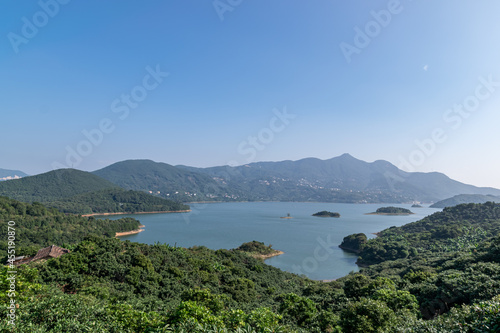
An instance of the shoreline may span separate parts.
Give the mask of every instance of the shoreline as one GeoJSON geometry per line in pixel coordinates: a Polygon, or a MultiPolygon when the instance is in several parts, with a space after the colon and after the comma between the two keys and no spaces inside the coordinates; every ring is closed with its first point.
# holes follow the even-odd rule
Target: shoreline
{"type": "Polygon", "coordinates": [[[115,234],[115,238],[119,237],[124,236],[130,235],[137,234],[145,230],[145,225],[140,225],[138,229],[130,231],[122,232],[116,232],[115,234]]]}
{"type": "Polygon", "coordinates": [[[276,251],[270,254],[262,255],[264,254],[251,254],[249,255],[257,259],[261,259],[265,261],[267,259],[284,254],[284,252],[283,251],[275,250],[276,251]]]}
{"type": "Polygon", "coordinates": [[[358,254],[362,251],[358,250],[348,247],[344,247],[346,246],[339,245],[338,247],[344,251],[352,253],[358,254]]]}
{"type": "Polygon", "coordinates": [[[103,213],[99,213],[85,214],[81,215],[82,217],[99,216],[103,216],[124,215],[132,215],[149,214],[153,214],[174,213],[184,213],[191,212],[191,210],[180,210],[178,211],[159,211],[139,212],[123,212],[103,213]]]}
{"type": "MultiPolygon", "coordinates": [[[[280,203],[313,203],[336,204],[352,204],[356,205],[373,204],[383,204],[386,202],[354,202],[320,201],[287,201],[265,200],[251,200],[253,201],[245,200],[236,200],[234,201],[195,201],[183,202],[186,204],[199,204],[222,203],[265,203],[269,202],[280,203]]],[[[400,204],[409,205],[413,202],[395,202],[391,204],[400,204]]],[[[433,204],[433,202],[422,202],[423,205],[429,204],[433,204]]],[[[425,208],[424,206],[421,208],[425,208]]]]}

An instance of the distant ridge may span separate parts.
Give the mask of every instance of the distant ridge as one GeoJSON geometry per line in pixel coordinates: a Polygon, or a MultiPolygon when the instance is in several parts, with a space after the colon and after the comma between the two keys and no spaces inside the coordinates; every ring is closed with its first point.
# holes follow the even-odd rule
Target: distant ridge
{"type": "Polygon", "coordinates": [[[194,168],[184,167],[191,171],[201,172],[217,178],[223,179],[230,189],[236,189],[241,193],[251,193],[255,200],[319,201],[336,202],[391,202],[395,203],[416,201],[425,202],[435,202],[462,193],[468,193],[490,195],[500,195],[500,190],[492,188],[481,188],[461,183],[451,179],[444,174],[435,172],[429,173],[411,173],[403,171],[387,161],[380,160],[369,163],[355,158],[347,153],[327,160],[322,160],[315,158],[308,158],[295,161],[269,162],[260,162],[234,167],[225,166],[206,168],[194,168]]]}
{"type": "Polygon", "coordinates": [[[2,169],[0,167],[0,181],[4,181],[13,179],[17,179],[28,176],[27,174],[23,172],[18,170],[14,170],[2,169]]]}
{"type": "Polygon", "coordinates": [[[307,158],[296,161],[258,162],[235,167],[225,166],[199,168],[179,165],[174,166],[149,160],[127,160],[110,165],[93,173],[124,188],[149,192],[155,195],[186,202],[203,201],[304,201],[327,202],[369,203],[435,202],[462,193],[470,193],[488,195],[500,195],[500,190],[492,188],[480,188],[453,180],[441,173],[411,173],[403,171],[387,161],[379,160],[369,163],[355,158],[349,154],[345,154],[326,160],[307,158]]]}
{"type": "Polygon", "coordinates": [[[430,206],[432,208],[442,208],[455,206],[460,204],[469,203],[476,203],[480,204],[485,203],[489,201],[494,202],[500,202],[500,197],[491,195],[471,194],[460,194],[450,198],[439,201],[430,206]]]}
{"type": "Polygon", "coordinates": [[[127,161],[118,162],[99,170],[93,172],[93,174],[109,181],[123,188],[127,189],[147,192],[160,197],[186,202],[211,200],[224,198],[226,193],[225,186],[220,184],[207,174],[200,172],[193,172],[184,168],[180,168],[164,163],[155,162],[150,160],[125,160],[127,161]]]}

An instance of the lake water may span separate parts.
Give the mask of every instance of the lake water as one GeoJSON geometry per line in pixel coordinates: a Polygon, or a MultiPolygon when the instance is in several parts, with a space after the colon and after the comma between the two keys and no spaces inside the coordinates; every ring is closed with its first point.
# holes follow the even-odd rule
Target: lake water
{"type": "Polygon", "coordinates": [[[151,244],[157,242],[184,247],[203,245],[212,249],[228,249],[235,248],[245,242],[256,240],[272,245],[274,249],[284,251],[284,254],[268,259],[266,263],[292,273],[303,274],[314,280],[327,280],[339,278],[359,269],[355,263],[357,256],[343,251],[338,246],[346,235],[363,232],[370,238],[375,237],[374,233],[393,226],[399,226],[416,221],[439,210],[430,208],[410,208],[411,205],[399,204],[390,205],[410,209],[416,214],[407,216],[364,215],[389,204],[300,203],[280,202],[252,202],[250,203],[225,203],[191,204],[192,213],[182,213],[128,215],[112,216],[113,219],[130,216],[139,220],[146,226],[145,231],[138,234],[122,237],[122,240],[151,244]],[[341,213],[341,218],[323,218],[310,216],[324,210],[341,213]],[[282,219],[289,212],[293,219],[282,219]]]}

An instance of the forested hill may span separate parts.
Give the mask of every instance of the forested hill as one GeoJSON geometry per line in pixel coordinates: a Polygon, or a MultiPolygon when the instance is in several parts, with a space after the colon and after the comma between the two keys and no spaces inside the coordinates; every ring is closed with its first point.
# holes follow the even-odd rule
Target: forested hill
{"type": "Polygon", "coordinates": [[[60,169],[34,176],[26,177],[19,179],[0,182],[0,195],[9,197],[24,202],[48,202],[71,197],[79,194],[106,189],[119,188],[118,186],[106,180],[96,176],[90,173],[74,169],[60,169]]]}
{"type": "Polygon", "coordinates": [[[150,195],[143,192],[120,189],[105,189],[103,190],[81,194],[68,198],[46,203],[48,206],[57,208],[59,210],[66,213],[85,214],[110,213],[130,213],[151,212],[186,211],[191,208],[187,205],[150,195]]]}
{"type": "MultiPolygon", "coordinates": [[[[413,224],[384,231],[379,238],[386,253],[394,252],[393,243],[402,242],[408,236],[414,235],[409,241],[422,239],[422,246],[409,251],[407,255],[395,260],[388,259],[340,279],[326,283],[311,280],[281,271],[236,249],[213,251],[202,246],[188,249],[162,244],[147,245],[89,235],[71,246],[71,253],[43,262],[34,262],[17,268],[16,288],[20,305],[15,325],[20,332],[188,332],[192,333],[215,332],[261,333],[266,332],[300,333],[311,332],[498,332],[500,324],[500,237],[494,235],[500,222],[500,204],[487,203],[482,205],[463,205],[451,208],[413,224]],[[484,232],[475,233],[480,227],[484,232]]],[[[51,212],[36,216],[39,205],[15,207],[20,203],[5,202],[1,224],[7,218],[22,221],[23,207],[30,211],[33,226],[54,216],[59,224],[64,224],[75,218],[51,212]]],[[[1,267],[0,282],[7,277],[7,267],[1,267]]],[[[7,305],[9,298],[0,291],[0,302],[7,305]]],[[[0,331],[9,331],[6,321],[0,321],[0,331]]],[[[8,309],[4,305],[0,310],[0,316],[7,316],[8,309]]],[[[368,245],[379,240],[369,240],[368,245]]]]}
{"type": "Polygon", "coordinates": [[[161,197],[184,202],[212,200],[231,200],[231,196],[228,194],[224,184],[220,184],[211,177],[203,173],[193,172],[164,163],[159,163],[149,160],[128,160],[113,164],[104,168],[93,172],[93,174],[103,178],[125,189],[149,192],[161,197]]]}
{"type": "Polygon", "coordinates": [[[91,173],[72,169],[61,169],[38,175],[15,180],[11,180],[0,183],[0,195],[7,196],[14,199],[26,202],[40,202],[49,207],[54,207],[66,213],[82,214],[103,213],[131,213],[155,211],[173,211],[188,210],[189,206],[141,192],[125,190],[110,182],[91,173]]]}

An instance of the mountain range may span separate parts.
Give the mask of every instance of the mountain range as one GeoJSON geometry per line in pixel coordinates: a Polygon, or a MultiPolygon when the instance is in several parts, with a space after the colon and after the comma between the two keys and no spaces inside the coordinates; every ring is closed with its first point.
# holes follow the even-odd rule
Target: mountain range
{"type": "Polygon", "coordinates": [[[331,159],[323,160],[315,158],[307,158],[296,161],[260,162],[235,167],[225,166],[199,168],[180,165],[176,166],[147,160],[130,160],[118,162],[91,173],[69,169],[58,170],[41,175],[0,183],[0,194],[21,200],[28,198],[32,201],[46,201],[66,199],[82,193],[113,188],[145,192],[158,197],[180,202],[221,201],[296,201],[368,203],[436,202],[462,193],[500,196],[500,189],[477,187],[453,180],[441,173],[412,173],[403,171],[387,161],[380,160],[370,163],[355,158],[347,153],[331,159]],[[33,183],[46,185],[35,188],[33,183]],[[59,192],[55,197],[53,191],[59,192]]]}
{"type": "Polygon", "coordinates": [[[216,179],[222,179],[229,187],[258,195],[255,199],[266,200],[283,199],[290,195],[296,200],[304,201],[371,202],[409,202],[413,201],[432,202],[444,199],[461,193],[500,195],[500,190],[492,188],[481,188],[461,183],[452,179],[439,172],[423,173],[417,172],[411,173],[403,171],[387,161],[380,160],[370,163],[355,158],[348,154],[343,155],[327,160],[308,158],[297,161],[267,162],[260,162],[236,167],[186,168],[191,171],[209,174],[216,179]],[[283,193],[280,189],[291,191],[283,193]]]}
{"type": "Polygon", "coordinates": [[[435,202],[461,193],[492,195],[500,195],[500,190],[492,188],[480,188],[453,180],[441,173],[410,173],[401,170],[389,162],[380,160],[370,163],[355,158],[347,154],[323,161],[316,158],[308,158],[296,161],[260,162],[235,167],[225,166],[199,168],[180,165],[176,166],[145,160],[131,160],[118,162],[93,173],[126,189],[147,191],[162,197],[183,201],[201,201],[205,200],[226,201],[302,201],[359,203],[368,202],[435,202]]]}

